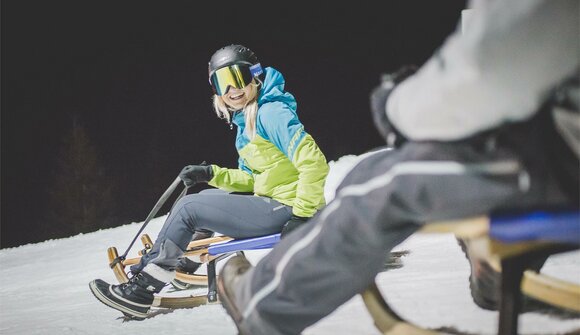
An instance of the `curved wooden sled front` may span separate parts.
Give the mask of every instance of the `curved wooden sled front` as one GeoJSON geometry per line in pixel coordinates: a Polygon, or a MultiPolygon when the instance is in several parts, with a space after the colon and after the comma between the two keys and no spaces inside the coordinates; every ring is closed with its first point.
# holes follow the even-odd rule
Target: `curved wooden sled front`
{"type": "MultiPolygon", "coordinates": [[[[210,303],[206,295],[193,296],[193,295],[181,297],[156,295],[152,306],[155,307],[176,309],[181,308],[191,308],[210,303]]],[[[207,263],[218,257],[209,255],[208,248],[211,244],[229,241],[232,237],[222,236],[192,241],[188,246],[188,251],[183,255],[189,257],[194,257],[198,262],[207,263]]],[[[115,275],[119,283],[126,283],[129,279],[125,271],[125,267],[136,264],[140,261],[140,257],[130,258],[123,260],[119,260],[119,256],[116,247],[110,247],[107,251],[109,264],[115,275]]],[[[183,282],[199,286],[208,286],[208,277],[205,275],[195,275],[177,272],[176,278],[183,282]]],[[[152,247],[153,243],[146,233],[140,238],[145,248],[145,249],[139,252],[141,256],[152,247]]]]}
{"type": "MultiPolygon", "coordinates": [[[[557,243],[540,242],[502,243],[489,238],[489,219],[485,217],[479,217],[466,220],[432,223],[424,227],[420,233],[454,233],[457,237],[474,240],[478,240],[478,245],[484,246],[478,251],[481,256],[491,261],[492,266],[499,271],[503,268],[516,270],[502,272],[502,302],[499,308],[499,319],[498,334],[512,334],[517,333],[517,317],[519,313],[519,303],[513,300],[518,300],[520,292],[550,305],[575,312],[580,313],[580,286],[530,270],[525,270],[530,259],[578,249],[578,245],[569,245],[557,243]],[[515,287],[513,291],[508,291],[510,280],[515,287]],[[518,275],[517,266],[523,267],[518,275]]],[[[374,282],[361,295],[366,306],[374,321],[376,327],[385,335],[426,335],[441,334],[435,330],[426,329],[408,322],[396,313],[387,303],[374,282]]]]}

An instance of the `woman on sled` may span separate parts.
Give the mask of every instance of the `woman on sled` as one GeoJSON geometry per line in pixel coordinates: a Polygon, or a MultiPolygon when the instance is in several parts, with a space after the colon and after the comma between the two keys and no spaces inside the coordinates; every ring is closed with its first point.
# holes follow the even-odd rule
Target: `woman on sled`
{"type": "Polygon", "coordinates": [[[209,81],[214,92],[213,99],[214,106],[217,116],[238,127],[235,145],[239,155],[238,168],[232,169],[203,163],[184,167],[179,176],[188,187],[204,181],[216,188],[185,196],[179,200],[169,214],[151,250],[141,258],[140,262],[130,268],[132,276],[128,283],[113,285],[99,279],[93,280],[89,285],[92,292],[98,300],[110,307],[136,318],[144,318],[152,305],[155,293],[159,293],[168,281],[178,285],[174,280],[176,270],[189,273],[195,272],[199,264],[182,257],[190,241],[211,236],[214,231],[235,238],[242,238],[266,235],[281,232],[285,233],[304,223],[325,205],[324,186],[329,169],[326,159],[312,137],[305,130],[297,115],[297,103],[293,95],[284,90],[285,80],[281,73],[272,67],[262,68],[256,55],[249,49],[241,45],[228,45],[216,51],[209,61],[209,81]]]}

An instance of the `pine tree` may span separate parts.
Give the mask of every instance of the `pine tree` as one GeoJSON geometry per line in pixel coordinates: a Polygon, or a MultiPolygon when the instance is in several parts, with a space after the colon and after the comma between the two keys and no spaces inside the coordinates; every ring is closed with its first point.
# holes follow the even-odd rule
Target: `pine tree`
{"type": "Polygon", "coordinates": [[[104,169],[100,166],[96,150],[90,141],[84,127],[80,125],[78,121],[74,118],[71,132],[65,136],[62,148],[58,158],[56,175],[54,184],[50,192],[50,205],[48,218],[51,226],[44,226],[54,237],[61,237],[88,232],[111,226],[111,219],[115,217],[115,202],[113,198],[112,182],[104,175],[104,169]]]}

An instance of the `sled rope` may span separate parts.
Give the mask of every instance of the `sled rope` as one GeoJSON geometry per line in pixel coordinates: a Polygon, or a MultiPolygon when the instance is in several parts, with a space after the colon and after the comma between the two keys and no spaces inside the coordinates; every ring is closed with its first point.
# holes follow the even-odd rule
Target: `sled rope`
{"type": "MultiPolygon", "coordinates": [[[[160,209],[165,203],[170,196],[181,182],[181,178],[177,177],[162,195],[157,202],[145,220],[142,226],[133,239],[127,249],[123,254],[112,262],[115,263],[125,260],[127,255],[135,242],[140,235],[148,224],[157,214],[160,209]]],[[[183,190],[175,201],[172,207],[187,193],[187,187],[183,189],[183,190]]]]}

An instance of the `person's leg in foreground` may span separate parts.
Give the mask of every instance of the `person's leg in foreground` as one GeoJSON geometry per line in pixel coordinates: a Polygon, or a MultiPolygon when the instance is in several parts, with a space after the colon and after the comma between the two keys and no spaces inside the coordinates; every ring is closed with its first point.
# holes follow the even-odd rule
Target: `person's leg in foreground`
{"type": "Polygon", "coordinates": [[[506,203],[517,204],[530,199],[528,174],[512,153],[499,151],[485,152],[467,144],[423,143],[410,142],[398,150],[378,152],[360,162],[347,176],[337,191],[337,196],[309,224],[287,236],[253,268],[243,257],[233,257],[222,269],[218,282],[221,300],[243,334],[297,334],[329,313],[371,284],[384,263],[385,253],[414,233],[425,222],[466,217],[487,212],[506,203]]]}

